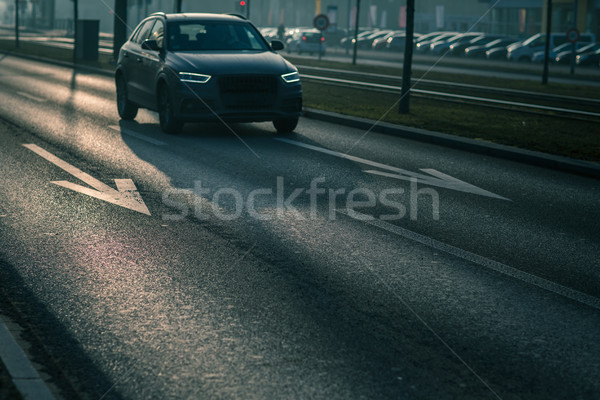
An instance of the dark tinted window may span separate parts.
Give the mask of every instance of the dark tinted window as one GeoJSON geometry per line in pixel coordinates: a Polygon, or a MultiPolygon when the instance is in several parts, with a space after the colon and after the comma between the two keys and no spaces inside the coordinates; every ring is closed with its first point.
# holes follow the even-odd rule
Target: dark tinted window
{"type": "Polygon", "coordinates": [[[148,39],[155,40],[157,41],[158,45],[158,46],[162,48],[164,43],[164,24],[161,20],[157,20],[152,29],[149,35],[148,39]]]}
{"type": "Polygon", "coordinates": [[[169,37],[168,46],[171,51],[241,50],[268,50],[267,46],[258,32],[250,24],[244,23],[210,22],[196,21],[174,22],[168,23],[168,33],[169,37]]]}
{"type": "Polygon", "coordinates": [[[144,24],[139,30],[137,34],[133,39],[132,41],[133,41],[139,44],[143,43],[144,40],[148,39],[149,34],[156,20],[155,19],[151,19],[151,20],[145,22],[144,24]]]}

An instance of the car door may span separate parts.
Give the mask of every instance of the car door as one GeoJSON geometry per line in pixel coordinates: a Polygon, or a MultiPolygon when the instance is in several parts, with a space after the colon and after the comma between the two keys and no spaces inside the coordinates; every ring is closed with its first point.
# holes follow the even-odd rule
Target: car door
{"type": "MultiPolygon", "coordinates": [[[[164,57],[164,52],[160,51],[145,49],[141,48],[141,63],[139,63],[139,75],[140,95],[144,97],[142,104],[150,108],[156,108],[155,80],[161,65],[161,57],[164,57]]],[[[157,19],[149,33],[147,39],[156,41],[160,48],[164,50],[164,40],[165,28],[164,23],[161,19],[157,19]]]]}
{"type": "Polygon", "coordinates": [[[148,38],[156,19],[151,19],[146,21],[137,34],[130,43],[127,49],[127,54],[123,56],[127,59],[127,70],[128,93],[131,100],[140,105],[146,106],[147,98],[143,85],[143,50],[140,45],[148,38]]]}

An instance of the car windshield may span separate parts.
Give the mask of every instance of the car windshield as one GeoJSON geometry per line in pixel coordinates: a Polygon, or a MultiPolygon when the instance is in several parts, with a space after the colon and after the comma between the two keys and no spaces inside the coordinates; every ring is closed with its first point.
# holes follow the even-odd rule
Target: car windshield
{"type": "Polygon", "coordinates": [[[260,34],[250,24],[246,23],[187,21],[180,22],[170,22],[168,25],[168,47],[170,51],[206,51],[225,50],[248,51],[263,51],[268,50],[267,46],[260,34]]]}

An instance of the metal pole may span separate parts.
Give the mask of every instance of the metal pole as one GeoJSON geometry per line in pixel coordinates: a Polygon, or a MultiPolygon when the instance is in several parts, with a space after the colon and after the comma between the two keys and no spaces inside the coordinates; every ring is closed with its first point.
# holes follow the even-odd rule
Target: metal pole
{"type": "Polygon", "coordinates": [[[356,12],[355,21],[355,29],[354,38],[353,55],[352,64],[356,66],[357,51],[357,47],[358,43],[357,39],[359,28],[359,22],[360,4],[360,0],[357,0],[356,12]]]}
{"type": "Polygon", "coordinates": [[[402,80],[401,96],[399,106],[399,113],[406,114],[410,112],[410,97],[411,79],[412,57],[413,53],[414,23],[415,0],[407,0],[406,19],[406,30],[405,45],[402,80]]]}
{"type": "Polygon", "coordinates": [[[346,40],[345,47],[346,55],[350,54],[349,53],[350,39],[350,30],[351,24],[350,26],[351,6],[351,1],[349,0],[347,2],[347,27],[346,40]]]}
{"type": "Polygon", "coordinates": [[[113,48],[113,56],[114,60],[118,60],[119,51],[122,46],[127,40],[127,0],[115,0],[114,13],[114,25],[113,48]]]}
{"type": "Polygon", "coordinates": [[[19,0],[15,0],[15,42],[16,48],[19,48],[19,0]]]}
{"type": "Polygon", "coordinates": [[[548,83],[548,63],[550,39],[551,32],[552,14],[552,0],[547,0],[547,11],[546,34],[546,39],[545,46],[544,63],[542,81],[544,85],[548,83]]]}
{"type": "Polygon", "coordinates": [[[74,30],[73,58],[73,62],[76,62],[77,58],[78,37],[78,30],[77,26],[78,14],[78,0],[73,0],[73,6],[74,4],[73,11],[74,27],[73,32],[74,30]]]}
{"type": "Polygon", "coordinates": [[[319,44],[319,51],[318,60],[320,61],[322,58],[322,50],[323,36],[323,32],[321,29],[320,33],[319,44]]]}
{"type": "MultiPolygon", "coordinates": [[[[576,49],[576,42],[572,42],[572,51],[570,63],[570,74],[574,74],[575,70],[576,49]]],[[[574,16],[574,26],[577,30],[578,4],[578,0],[575,0],[574,5],[575,9],[574,16]]]]}
{"type": "Polygon", "coordinates": [[[182,0],[177,0],[176,3],[176,11],[177,13],[181,13],[182,11],[182,0]]]}

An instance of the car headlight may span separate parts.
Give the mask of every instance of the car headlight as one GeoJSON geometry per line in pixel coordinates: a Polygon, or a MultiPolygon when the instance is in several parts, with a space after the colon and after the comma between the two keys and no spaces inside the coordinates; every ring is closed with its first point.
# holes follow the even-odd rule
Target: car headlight
{"type": "Polygon", "coordinates": [[[203,84],[208,82],[211,78],[211,76],[202,74],[185,72],[179,72],[179,77],[182,82],[199,83],[203,84]]]}
{"type": "Polygon", "coordinates": [[[281,78],[287,83],[291,83],[300,81],[300,76],[298,72],[291,72],[293,73],[289,73],[281,75],[281,78]]]}

